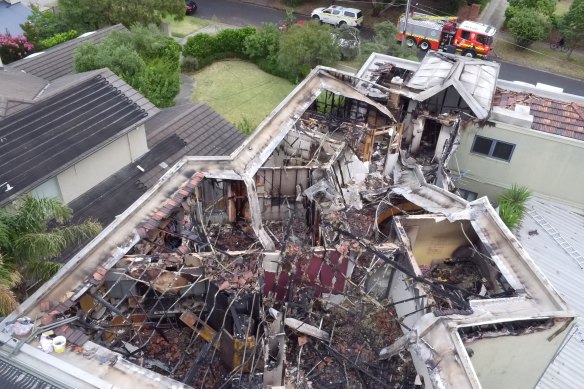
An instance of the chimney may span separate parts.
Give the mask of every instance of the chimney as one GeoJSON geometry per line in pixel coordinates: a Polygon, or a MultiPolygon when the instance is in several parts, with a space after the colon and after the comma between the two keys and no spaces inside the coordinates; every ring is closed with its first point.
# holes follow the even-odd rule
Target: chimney
{"type": "Polygon", "coordinates": [[[490,117],[491,120],[509,124],[514,125],[519,127],[531,129],[533,122],[534,117],[530,113],[530,107],[525,105],[521,105],[517,104],[514,110],[508,109],[501,107],[496,106],[492,109],[490,117]]]}

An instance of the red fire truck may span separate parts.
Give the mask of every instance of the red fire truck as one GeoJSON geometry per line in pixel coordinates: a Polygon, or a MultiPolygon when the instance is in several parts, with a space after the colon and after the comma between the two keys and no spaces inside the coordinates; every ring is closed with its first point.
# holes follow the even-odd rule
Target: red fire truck
{"type": "MultiPolygon", "coordinates": [[[[452,53],[457,52],[468,57],[485,57],[491,50],[496,29],[492,26],[470,21],[458,22],[456,17],[436,17],[419,13],[412,13],[408,19],[406,30],[406,45],[410,47],[416,46],[423,50],[441,50],[452,53]]],[[[399,22],[399,30],[397,38],[400,42],[402,40],[405,21],[405,15],[401,15],[399,22]]]]}

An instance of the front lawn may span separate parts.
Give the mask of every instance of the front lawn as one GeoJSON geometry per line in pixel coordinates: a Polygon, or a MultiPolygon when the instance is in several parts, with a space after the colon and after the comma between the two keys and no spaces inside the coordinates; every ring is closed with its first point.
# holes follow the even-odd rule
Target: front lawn
{"type": "Polygon", "coordinates": [[[183,38],[209,25],[209,21],[202,19],[190,16],[185,16],[182,21],[177,21],[171,17],[167,17],[163,20],[169,23],[170,27],[171,35],[179,38],[183,38]]]}
{"type": "Polygon", "coordinates": [[[194,74],[195,84],[195,91],[193,97],[193,102],[203,102],[207,104],[236,126],[246,119],[250,126],[254,128],[292,91],[295,86],[287,80],[265,73],[252,63],[238,60],[227,60],[214,63],[194,74]]]}

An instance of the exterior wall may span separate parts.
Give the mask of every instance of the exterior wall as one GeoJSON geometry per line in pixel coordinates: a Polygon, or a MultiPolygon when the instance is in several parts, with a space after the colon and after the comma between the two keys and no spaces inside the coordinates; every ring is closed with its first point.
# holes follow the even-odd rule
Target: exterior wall
{"type": "Polygon", "coordinates": [[[414,257],[417,264],[426,266],[431,265],[433,260],[443,260],[451,257],[452,253],[458,248],[463,245],[468,245],[469,243],[462,231],[462,225],[466,234],[472,239],[476,237],[474,230],[468,221],[456,222],[450,222],[446,220],[438,222],[434,219],[402,219],[402,223],[411,243],[414,257]]]}
{"type": "Polygon", "coordinates": [[[62,200],[67,204],[113,174],[128,164],[134,161],[147,151],[144,127],[141,126],[109,144],[57,175],[57,179],[62,197],[62,200]]]}
{"type": "Polygon", "coordinates": [[[568,333],[565,328],[563,332],[551,340],[548,339],[565,324],[559,320],[555,325],[548,329],[542,331],[514,336],[503,336],[479,339],[469,343],[465,343],[467,350],[472,350],[471,361],[483,389],[500,389],[504,388],[523,389],[529,389],[534,388],[541,377],[568,333]]]}
{"type": "Polygon", "coordinates": [[[533,192],[545,197],[576,206],[584,207],[584,171],[581,164],[584,159],[584,142],[497,122],[496,127],[470,128],[461,133],[460,145],[454,158],[450,162],[450,167],[456,175],[459,168],[463,173],[463,178],[457,183],[460,188],[476,192],[481,196],[488,196],[491,201],[496,201],[499,195],[514,184],[526,186],[533,192]],[[510,162],[499,160],[476,154],[470,152],[476,134],[516,145],[511,158],[510,162]]]}
{"type": "Polygon", "coordinates": [[[58,199],[62,201],[62,197],[58,183],[56,177],[53,177],[34,189],[30,193],[34,196],[40,198],[54,198],[58,199]]]}

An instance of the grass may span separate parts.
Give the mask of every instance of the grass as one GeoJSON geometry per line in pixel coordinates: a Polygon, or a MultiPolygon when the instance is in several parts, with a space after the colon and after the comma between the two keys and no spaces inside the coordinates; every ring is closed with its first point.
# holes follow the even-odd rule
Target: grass
{"type": "Polygon", "coordinates": [[[502,31],[497,33],[494,50],[496,54],[496,58],[524,66],[580,79],[584,79],[584,55],[580,52],[573,52],[570,59],[567,58],[567,53],[561,52],[550,48],[548,42],[536,42],[530,46],[528,50],[517,50],[511,35],[502,31]]]}
{"type": "Polygon", "coordinates": [[[556,5],[556,8],[555,13],[557,16],[561,16],[565,14],[569,9],[571,5],[573,2],[573,0],[559,0],[556,5]]]}
{"type": "Polygon", "coordinates": [[[193,101],[206,103],[236,126],[246,121],[248,126],[255,129],[260,122],[292,91],[295,86],[287,80],[268,74],[262,71],[254,64],[238,60],[228,60],[214,63],[194,74],[196,84],[193,101]]]}
{"type": "Polygon", "coordinates": [[[209,21],[202,19],[190,16],[185,16],[182,21],[177,21],[171,17],[167,17],[163,20],[169,23],[170,27],[171,35],[175,37],[182,38],[195,32],[209,25],[209,21]]]}

